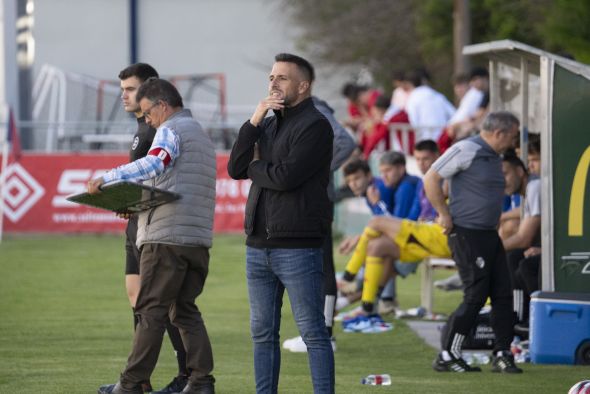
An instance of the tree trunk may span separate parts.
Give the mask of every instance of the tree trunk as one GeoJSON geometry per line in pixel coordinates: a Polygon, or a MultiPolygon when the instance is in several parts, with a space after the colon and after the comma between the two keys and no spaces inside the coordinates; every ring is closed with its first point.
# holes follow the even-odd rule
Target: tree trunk
{"type": "Polygon", "coordinates": [[[453,40],[454,62],[454,71],[455,75],[461,73],[468,73],[470,68],[470,61],[468,57],[462,54],[463,47],[471,43],[471,18],[469,0],[454,0],[453,21],[453,40]]]}

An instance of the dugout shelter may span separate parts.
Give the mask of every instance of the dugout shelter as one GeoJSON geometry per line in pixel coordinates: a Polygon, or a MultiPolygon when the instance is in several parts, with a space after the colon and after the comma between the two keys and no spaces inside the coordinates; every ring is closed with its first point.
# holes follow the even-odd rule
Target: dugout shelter
{"type": "Polygon", "coordinates": [[[490,80],[490,110],[510,110],[521,119],[521,138],[522,155],[525,160],[529,132],[540,133],[541,144],[542,218],[542,290],[551,292],[590,293],[590,195],[587,191],[587,176],[590,165],[590,134],[587,130],[590,122],[590,66],[511,40],[503,40],[465,46],[463,50],[464,55],[483,56],[489,60],[490,80]]]}

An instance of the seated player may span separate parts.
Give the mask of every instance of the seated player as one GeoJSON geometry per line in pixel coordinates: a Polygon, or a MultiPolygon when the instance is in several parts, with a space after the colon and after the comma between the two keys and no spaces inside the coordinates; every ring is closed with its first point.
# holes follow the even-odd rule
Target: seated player
{"type": "Polygon", "coordinates": [[[399,260],[401,264],[413,263],[428,257],[451,258],[451,252],[448,246],[447,237],[443,232],[443,228],[435,223],[426,223],[392,217],[381,216],[372,218],[360,237],[353,254],[346,266],[344,275],[340,286],[343,291],[354,288],[353,282],[361,267],[365,264],[365,270],[362,294],[363,309],[369,314],[375,301],[385,282],[390,276],[394,266],[388,262],[399,260]]]}
{"type": "MultiPolygon", "coordinates": [[[[405,156],[399,152],[386,152],[380,159],[379,169],[383,178],[373,178],[370,173],[370,168],[366,162],[359,160],[351,162],[345,166],[343,170],[347,184],[356,196],[365,196],[369,207],[375,215],[392,215],[404,218],[411,215],[413,203],[416,198],[416,189],[420,182],[419,178],[407,174],[405,168],[405,156]]],[[[394,281],[397,274],[404,277],[415,271],[417,264],[407,264],[402,267],[398,266],[393,272],[392,281],[385,302],[395,304],[395,288],[394,281]]],[[[358,236],[344,241],[340,249],[343,253],[350,251],[358,241],[358,236]]],[[[373,303],[365,302],[362,307],[366,314],[372,314],[373,303]]],[[[388,245],[386,241],[383,245],[374,245],[378,250],[374,253],[386,253],[388,245]]],[[[353,293],[354,289],[348,288],[347,293],[353,293]]],[[[420,212],[416,212],[412,219],[416,218],[420,212]]],[[[394,263],[395,260],[391,260],[390,265],[394,263]]],[[[387,311],[394,311],[390,307],[387,311]]]]}
{"type": "Polygon", "coordinates": [[[503,159],[503,170],[507,192],[521,194],[525,200],[523,218],[515,234],[503,240],[504,247],[508,254],[508,264],[511,282],[513,290],[514,308],[521,328],[528,329],[529,305],[531,293],[539,289],[539,277],[541,234],[541,181],[536,175],[529,175],[523,162],[516,156],[505,155],[503,159]],[[515,251],[519,253],[509,253],[515,251]]]}

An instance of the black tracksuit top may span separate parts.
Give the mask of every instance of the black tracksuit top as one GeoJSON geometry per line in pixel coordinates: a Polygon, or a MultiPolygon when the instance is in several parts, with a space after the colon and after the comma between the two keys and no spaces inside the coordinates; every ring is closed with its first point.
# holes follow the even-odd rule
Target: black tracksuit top
{"type": "Polygon", "coordinates": [[[252,184],[246,205],[245,220],[245,230],[248,237],[246,243],[250,246],[262,248],[295,248],[320,247],[331,223],[332,213],[327,193],[332,155],[333,131],[328,121],[314,106],[312,101],[309,97],[294,107],[285,109],[282,114],[276,110],[274,116],[266,117],[256,128],[248,121],[241,127],[238,137],[232,149],[228,165],[228,173],[234,179],[252,179],[252,184]],[[255,142],[259,145],[260,159],[252,162],[255,142]]]}

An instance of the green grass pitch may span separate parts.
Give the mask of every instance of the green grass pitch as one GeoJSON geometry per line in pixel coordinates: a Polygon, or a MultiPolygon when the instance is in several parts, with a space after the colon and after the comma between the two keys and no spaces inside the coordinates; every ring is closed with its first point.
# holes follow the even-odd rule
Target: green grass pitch
{"type": "MultiPolygon", "coordinates": [[[[126,362],[132,339],[132,319],[124,288],[124,242],[122,236],[46,236],[9,238],[0,243],[0,393],[95,393],[98,385],[115,382],[126,362]]],[[[590,377],[590,367],[540,365],[524,365],[525,374],[512,376],[491,373],[488,365],[480,374],[443,374],[434,372],[430,366],[436,352],[415,335],[402,321],[394,320],[395,330],[381,334],[344,334],[337,324],[336,393],[370,393],[377,392],[408,393],[566,393],[575,382],[590,377]],[[371,373],[390,373],[393,385],[385,387],[362,386],[359,379],[371,373]]],[[[215,236],[209,274],[204,293],[198,300],[212,341],[215,359],[216,389],[218,393],[254,393],[251,341],[249,335],[249,315],[245,276],[244,244],[242,235],[215,236]]],[[[283,352],[279,392],[284,393],[312,393],[306,355],[283,352]]],[[[160,359],[151,381],[156,389],[168,383],[176,372],[175,359],[169,341],[165,336],[160,359]]],[[[413,275],[407,279],[398,281],[398,294],[403,307],[408,308],[419,304],[419,276],[413,275]]],[[[435,298],[436,311],[450,313],[459,302],[460,294],[436,291],[435,298]]],[[[284,339],[297,335],[286,297],[280,338],[284,339]]],[[[338,267],[342,269],[345,259],[338,255],[338,267]]],[[[449,275],[442,271],[439,276],[449,275]]]]}

